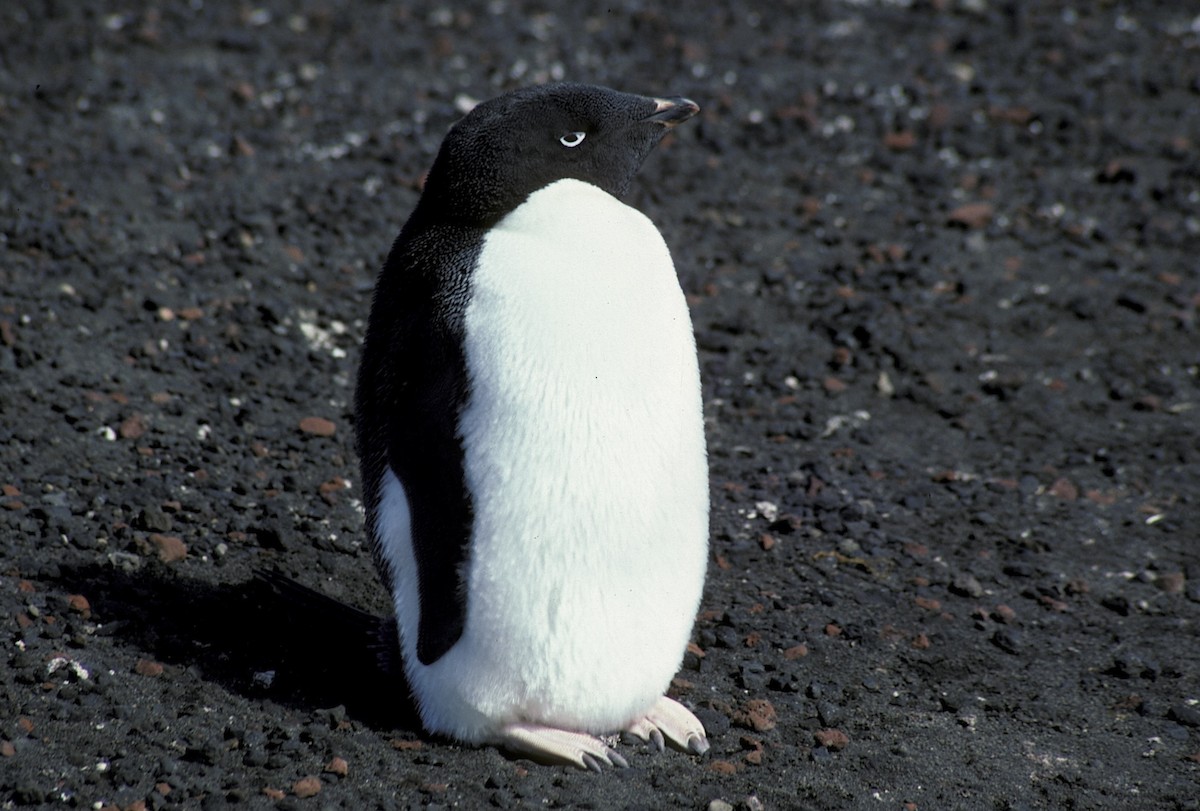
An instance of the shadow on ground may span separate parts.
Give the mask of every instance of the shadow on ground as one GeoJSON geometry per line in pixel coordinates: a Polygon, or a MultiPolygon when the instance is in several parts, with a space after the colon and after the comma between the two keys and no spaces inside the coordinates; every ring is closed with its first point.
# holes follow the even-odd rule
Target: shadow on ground
{"type": "Polygon", "coordinates": [[[372,728],[419,732],[420,724],[400,667],[394,623],[318,593],[277,572],[261,571],[251,580],[232,585],[215,585],[180,577],[157,565],[129,573],[102,566],[63,567],[58,581],[73,593],[87,593],[93,613],[106,619],[99,631],[165,665],[195,670],[204,678],[254,700],[269,699],[297,710],[310,711],[342,705],[348,716],[372,728]]]}

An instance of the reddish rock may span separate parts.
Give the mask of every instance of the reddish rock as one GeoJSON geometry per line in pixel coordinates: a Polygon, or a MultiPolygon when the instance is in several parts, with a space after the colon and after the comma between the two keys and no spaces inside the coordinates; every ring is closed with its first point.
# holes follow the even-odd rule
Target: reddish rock
{"type": "Polygon", "coordinates": [[[331,421],[321,417],[313,416],[304,418],[300,421],[299,426],[300,430],[307,434],[323,437],[330,437],[334,435],[336,431],[336,425],[331,421]]]}
{"type": "Polygon", "coordinates": [[[0,740],[0,757],[12,757],[17,753],[14,746],[9,740],[0,740]]]}
{"type": "Polygon", "coordinates": [[[338,494],[350,488],[350,483],[346,480],[340,477],[335,477],[319,485],[319,493],[322,499],[327,503],[331,505],[335,504],[338,499],[338,494]]]}
{"type": "Polygon", "coordinates": [[[998,604],[993,610],[991,615],[994,620],[1005,623],[1009,623],[1015,620],[1016,616],[1016,612],[1005,604],[998,604]]]}
{"type": "Polygon", "coordinates": [[[765,732],[776,727],[777,712],[771,703],[764,699],[753,699],[745,703],[742,711],[735,713],[733,720],[741,726],[748,727],[758,732],[765,732]]]}
{"type": "Polygon", "coordinates": [[[822,729],[814,732],[814,738],[819,745],[823,746],[831,751],[839,751],[845,748],[849,742],[849,736],[844,732],[838,729],[828,728],[830,729],[822,729]]]}
{"type": "Polygon", "coordinates": [[[302,799],[313,797],[320,793],[322,786],[319,778],[312,776],[307,776],[296,781],[292,787],[292,793],[296,796],[302,799]]]}
{"type": "Polygon", "coordinates": [[[886,133],[883,140],[885,147],[894,151],[906,151],[912,148],[916,143],[916,136],[914,132],[908,130],[886,133]]]}
{"type": "Polygon", "coordinates": [[[140,675],[155,678],[160,676],[164,673],[164,668],[162,664],[149,660],[139,658],[135,664],[134,671],[140,675]]]}
{"type": "Polygon", "coordinates": [[[1050,494],[1067,501],[1073,501],[1077,499],[1079,495],[1078,488],[1069,480],[1064,477],[1060,477],[1053,482],[1048,491],[1050,494]]]}
{"type": "Polygon", "coordinates": [[[348,765],[347,761],[340,757],[335,756],[324,767],[325,772],[337,775],[344,778],[348,773],[348,765]]]}
{"type": "Polygon", "coordinates": [[[67,601],[69,610],[82,615],[86,618],[90,616],[90,604],[85,596],[77,594],[68,595],[67,601]]]}
{"type": "Polygon", "coordinates": [[[994,214],[994,208],[990,203],[982,202],[962,204],[949,212],[947,216],[947,222],[954,225],[958,225],[970,229],[977,229],[986,226],[991,220],[994,214]]]}
{"type": "Polygon", "coordinates": [[[187,546],[179,537],[153,533],[148,538],[157,551],[159,559],[164,563],[170,564],[183,560],[187,555],[187,546]]]}
{"type": "Polygon", "coordinates": [[[118,435],[123,439],[137,439],[146,433],[146,426],[143,417],[139,414],[133,414],[121,422],[117,431],[118,435]]]}
{"type": "Polygon", "coordinates": [[[783,651],[784,657],[786,660],[790,661],[807,656],[809,652],[807,646],[803,644],[799,644],[788,648],[783,651]]]}
{"type": "Polygon", "coordinates": [[[714,760],[708,764],[709,770],[722,775],[730,775],[735,774],[738,770],[737,765],[729,761],[721,760],[714,760]]]}

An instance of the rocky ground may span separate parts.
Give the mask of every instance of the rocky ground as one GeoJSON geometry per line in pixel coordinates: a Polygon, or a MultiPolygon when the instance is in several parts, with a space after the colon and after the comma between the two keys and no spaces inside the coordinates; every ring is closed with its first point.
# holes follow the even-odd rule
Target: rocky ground
{"type": "Polygon", "coordinates": [[[718,4],[682,13],[651,2],[344,3],[333,0],[105,4],[8,2],[0,10],[0,796],[3,807],[218,808],[237,803],[288,808],[527,807],[749,809],[1197,809],[1200,805],[1200,20],[1186,2],[1017,3],[998,0],[873,0],[718,4]],[[350,399],[373,276],[411,206],[442,133],[470,103],[514,86],[559,77],[695,98],[704,109],[649,160],[631,200],[661,224],[692,305],[701,354],[712,463],[713,526],[710,576],[692,647],[672,691],[706,721],[714,747],[704,759],[620,744],[632,768],[599,775],[543,766],[422,736],[404,699],[375,666],[364,615],[298,600],[253,575],[271,569],[374,615],[388,610],[362,539],[350,399]]]}

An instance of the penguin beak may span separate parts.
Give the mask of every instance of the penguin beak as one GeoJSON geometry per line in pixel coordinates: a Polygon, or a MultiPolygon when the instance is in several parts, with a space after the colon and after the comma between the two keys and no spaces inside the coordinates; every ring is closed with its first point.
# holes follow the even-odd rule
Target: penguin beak
{"type": "Polygon", "coordinates": [[[659,123],[668,129],[672,128],[696,115],[699,111],[699,106],[689,99],[681,97],[673,97],[669,98],[653,98],[657,109],[643,121],[659,123]]]}

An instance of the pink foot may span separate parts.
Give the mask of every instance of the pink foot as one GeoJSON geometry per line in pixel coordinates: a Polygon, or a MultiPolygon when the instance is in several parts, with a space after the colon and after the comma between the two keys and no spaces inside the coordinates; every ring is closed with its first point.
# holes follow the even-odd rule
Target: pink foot
{"type": "Polygon", "coordinates": [[[543,763],[572,765],[597,772],[601,772],[604,764],[622,768],[628,768],[628,762],[618,753],[596,737],[582,733],[530,723],[516,723],[505,726],[500,732],[498,743],[508,750],[543,763]]]}
{"type": "Polygon", "coordinates": [[[674,700],[664,696],[659,698],[651,709],[642,717],[634,721],[626,730],[644,741],[649,741],[662,752],[665,748],[665,740],[681,750],[702,756],[710,747],[703,725],[691,712],[674,700]]]}

